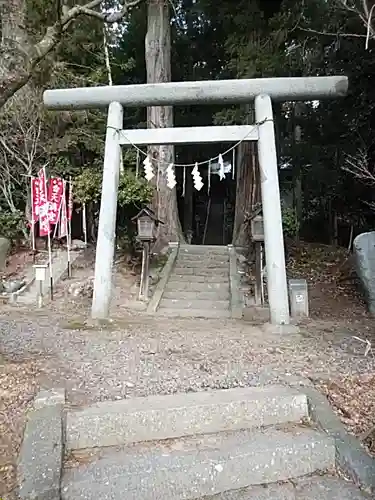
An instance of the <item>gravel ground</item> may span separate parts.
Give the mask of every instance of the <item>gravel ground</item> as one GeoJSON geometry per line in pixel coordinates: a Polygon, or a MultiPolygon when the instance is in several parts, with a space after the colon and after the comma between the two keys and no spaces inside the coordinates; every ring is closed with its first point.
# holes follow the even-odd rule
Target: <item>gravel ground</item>
{"type": "Polygon", "coordinates": [[[335,324],[311,322],[301,329],[301,334],[283,336],[266,334],[260,329],[244,322],[183,319],[152,318],[136,313],[120,320],[107,329],[81,329],[77,320],[73,319],[67,324],[56,320],[57,311],[41,312],[11,309],[4,310],[0,324],[0,386],[2,390],[0,408],[0,497],[14,500],[15,466],[26,411],[38,387],[66,387],[69,404],[74,406],[96,401],[149,395],[263,384],[274,382],[296,381],[300,377],[309,377],[314,380],[340,380],[344,377],[375,373],[375,360],[372,351],[365,357],[366,344],[353,339],[354,334],[371,342],[371,328],[364,329],[362,324],[348,328],[335,324]]]}
{"type": "MultiPolygon", "coordinates": [[[[337,298],[337,288],[322,291],[316,287],[311,289],[311,302],[314,319],[305,324],[298,335],[271,335],[245,322],[146,317],[139,312],[129,313],[128,307],[134,307],[137,293],[135,272],[117,272],[111,317],[118,318],[108,329],[83,328],[82,318],[87,317],[91,302],[89,298],[74,300],[67,293],[69,282],[56,288],[56,301],[40,311],[2,306],[0,324],[0,497],[11,500],[15,474],[15,462],[22,433],[25,414],[38,387],[65,387],[70,405],[83,405],[94,401],[179,392],[193,391],[290,381],[308,377],[320,388],[335,380],[339,384],[351,377],[361,381],[375,378],[375,321],[365,314],[363,306],[345,291],[337,298]]],[[[92,261],[86,254],[81,263],[77,262],[74,272],[75,280],[85,280],[92,275],[92,261]]],[[[352,409],[340,403],[339,411],[353,414],[352,409]]],[[[345,398],[353,404],[351,395],[354,390],[345,398]]],[[[348,428],[356,433],[358,425],[348,428]]]]}
{"type": "Polygon", "coordinates": [[[138,315],[124,319],[107,329],[73,329],[60,326],[45,313],[32,320],[7,318],[0,321],[0,344],[4,355],[13,360],[35,359],[41,366],[40,383],[45,386],[66,386],[69,402],[78,405],[93,401],[180,391],[189,391],[259,384],[287,375],[333,379],[355,374],[375,372],[375,359],[372,355],[364,356],[365,345],[352,338],[355,331],[339,330],[333,325],[323,327],[312,323],[302,328],[301,334],[281,336],[266,334],[260,329],[243,322],[155,318],[138,315]]]}

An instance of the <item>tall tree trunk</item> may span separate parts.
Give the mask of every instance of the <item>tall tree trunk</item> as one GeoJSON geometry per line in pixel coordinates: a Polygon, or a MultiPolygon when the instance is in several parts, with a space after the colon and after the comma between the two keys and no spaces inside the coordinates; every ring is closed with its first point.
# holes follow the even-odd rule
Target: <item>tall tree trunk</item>
{"type": "MultiPolygon", "coordinates": [[[[236,173],[236,194],[235,211],[233,235],[233,244],[237,246],[249,246],[248,235],[246,220],[246,214],[251,212],[255,204],[260,201],[260,192],[259,171],[257,159],[256,146],[256,142],[244,142],[239,146],[238,151],[236,173]]],[[[246,123],[250,124],[254,123],[254,107],[250,104],[246,106],[246,123]]]]}
{"type": "Polygon", "coordinates": [[[187,241],[191,240],[194,232],[193,225],[194,214],[193,199],[193,181],[191,173],[193,168],[187,167],[186,170],[185,193],[184,200],[184,233],[187,241]]]}
{"type": "MultiPolygon", "coordinates": [[[[26,63],[30,50],[31,44],[25,27],[26,13],[26,0],[0,0],[0,26],[1,30],[0,51],[0,81],[10,75],[20,71],[26,63]]],[[[21,101],[23,106],[31,101],[26,97],[30,91],[30,86],[26,84],[20,89],[18,94],[7,101],[3,110],[19,107],[21,101]],[[16,97],[18,102],[14,102],[16,97]]],[[[25,219],[30,221],[31,203],[29,189],[25,195],[25,219]]],[[[31,244],[31,237],[25,225],[22,229],[25,241],[29,238],[31,244]]],[[[15,213],[16,208],[12,199],[7,199],[9,209],[15,213]]],[[[32,171],[28,171],[24,173],[30,175],[32,171]]],[[[25,135],[25,142],[28,137],[25,135]]]]}
{"type": "Polygon", "coordinates": [[[21,47],[23,42],[25,42],[25,28],[24,24],[25,20],[25,0],[0,0],[1,28],[2,44],[7,40],[17,40],[21,47]]]}
{"type": "MultiPolygon", "coordinates": [[[[145,42],[145,48],[147,79],[147,83],[161,83],[171,81],[171,32],[168,0],[148,0],[148,27],[145,42]]],[[[155,250],[159,250],[171,241],[183,241],[183,235],[178,213],[176,189],[168,189],[165,171],[169,164],[174,162],[174,146],[164,146],[150,147],[149,151],[154,159],[155,181],[155,191],[152,204],[156,214],[165,224],[159,226],[155,250]]],[[[147,113],[148,128],[165,128],[173,126],[173,106],[160,106],[148,108],[147,113]]]]}
{"type": "Polygon", "coordinates": [[[237,168],[236,199],[233,238],[233,245],[247,247],[249,244],[249,234],[246,220],[246,216],[251,213],[254,207],[261,200],[260,189],[259,170],[256,149],[256,143],[252,142],[244,142],[239,149],[239,160],[237,168]]]}
{"type": "Polygon", "coordinates": [[[302,111],[302,104],[298,102],[294,104],[294,124],[293,159],[294,169],[293,176],[294,180],[293,193],[294,208],[298,224],[298,228],[295,237],[296,241],[298,242],[300,238],[300,230],[302,225],[303,211],[303,196],[302,175],[300,155],[300,145],[302,137],[302,128],[300,123],[302,111]]]}
{"type": "Polygon", "coordinates": [[[27,4],[26,0],[0,0],[1,43],[0,46],[0,106],[7,104],[11,106],[13,101],[12,97],[17,90],[17,99],[24,100],[30,91],[30,87],[29,83],[31,74],[27,74],[24,70],[28,65],[29,61],[32,57],[33,47],[33,43],[28,34],[26,28],[26,12],[27,4]],[[4,101],[2,96],[5,95],[4,101]]]}
{"type": "Polygon", "coordinates": [[[1,41],[0,52],[0,77],[14,72],[23,67],[27,58],[29,49],[29,42],[25,26],[25,19],[26,9],[25,0],[0,0],[1,41]]]}

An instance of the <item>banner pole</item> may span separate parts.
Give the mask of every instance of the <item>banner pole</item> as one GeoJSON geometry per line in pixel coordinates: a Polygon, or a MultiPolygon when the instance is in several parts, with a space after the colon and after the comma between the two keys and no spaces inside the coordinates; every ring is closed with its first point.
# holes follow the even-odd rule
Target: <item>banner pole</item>
{"type": "Polygon", "coordinates": [[[53,286],[54,288],[53,279],[52,254],[51,233],[51,229],[49,221],[49,208],[48,193],[47,189],[46,170],[44,166],[43,169],[44,177],[45,189],[46,203],[47,207],[48,229],[47,237],[48,249],[49,262],[50,280],[50,296],[51,300],[53,300],[54,294],[53,286]]]}
{"type": "Polygon", "coordinates": [[[84,203],[82,207],[82,221],[83,227],[84,241],[86,248],[87,246],[87,228],[86,209],[86,204],[84,203]]]}
{"type": "Polygon", "coordinates": [[[68,207],[68,213],[66,214],[68,219],[67,222],[68,227],[67,242],[67,248],[68,270],[68,278],[72,277],[71,276],[71,258],[70,254],[71,246],[71,224],[72,208],[70,205],[72,193],[72,186],[71,177],[69,177],[69,186],[68,207]]]}
{"type": "Polygon", "coordinates": [[[35,264],[35,252],[36,248],[35,239],[35,226],[34,213],[34,209],[33,182],[34,177],[31,177],[31,227],[31,232],[32,244],[33,260],[33,264],[35,264]]]}
{"type": "Polygon", "coordinates": [[[63,181],[63,191],[60,204],[59,206],[58,215],[54,230],[53,239],[56,238],[59,225],[61,217],[62,207],[63,202],[63,198],[65,195],[65,181],[63,181]]]}

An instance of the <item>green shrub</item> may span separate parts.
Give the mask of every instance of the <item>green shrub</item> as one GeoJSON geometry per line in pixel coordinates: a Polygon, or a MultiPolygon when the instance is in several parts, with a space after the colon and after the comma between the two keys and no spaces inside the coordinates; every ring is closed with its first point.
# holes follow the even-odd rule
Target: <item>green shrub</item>
{"type": "MultiPolygon", "coordinates": [[[[118,203],[119,207],[124,207],[134,205],[143,205],[147,203],[151,200],[153,191],[151,185],[146,182],[143,178],[137,178],[133,172],[126,171],[120,175],[118,194],[118,203]]],[[[86,168],[82,173],[74,179],[74,192],[77,202],[86,204],[92,202],[96,203],[100,202],[102,182],[102,172],[92,168],[86,168]]]]}
{"type": "MultiPolygon", "coordinates": [[[[136,226],[131,220],[143,206],[147,205],[152,200],[153,188],[144,178],[137,178],[132,170],[126,170],[120,176],[119,180],[118,197],[117,222],[117,244],[122,248],[128,251],[134,248],[136,230],[136,226]]],[[[102,180],[102,172],[94,168],[86,168],[82,173],[74,179],[74,192],[77,203],[86,203],[93,213],[98,214],[100,205],[102,180]]]]}
{"type": "Polygon", "coordinates": [[[10,210],[0,210],[0,235],[9,239],[13,243],[14,243],[23,239],[25,234],[26,227],[24,213],[18,210],[12,213],[10,210]]]}
{"type": "Polygon", "coordinates": [[[293,238],[295,238],[299,231],[299,223],[296,210],[292,207],[287,207],[282,204],[282,213],[283,231],[286,236],[293,238]]]}

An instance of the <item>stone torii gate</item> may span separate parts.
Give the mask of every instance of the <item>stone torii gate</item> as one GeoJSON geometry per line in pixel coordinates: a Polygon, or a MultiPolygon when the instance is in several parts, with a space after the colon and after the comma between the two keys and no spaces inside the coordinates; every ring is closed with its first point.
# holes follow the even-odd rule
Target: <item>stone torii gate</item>
{"type": "Polygon", "coordinates": [[[261,181],[261,190],[264,221],[265,253],[267,268],[268,290],[271,323],[282,325],[290,322],[285,262],[277,160],[272,105],[272,101],[311,101],[345,96],[348,88],[348,78],[343,76],[324,77],[251,79],[191,82],[176,82],[153,84],[48,90],[44,94],[44,103],[47,108],[64,110],[108,107],[108,112],[101,203],[96,256],[92,318],[104,320],[108,319],[111,299],[113,261],[114,257],[118,185],[119,179],[121,145],[135,145],[184,144],[222,142],[236,142],[242,140],[257,140],[261,181]],[[256,125],[232,126],[123,130],[123,107],[200,104],[219,104],[246,103],[255,99],[256,125]]]}

